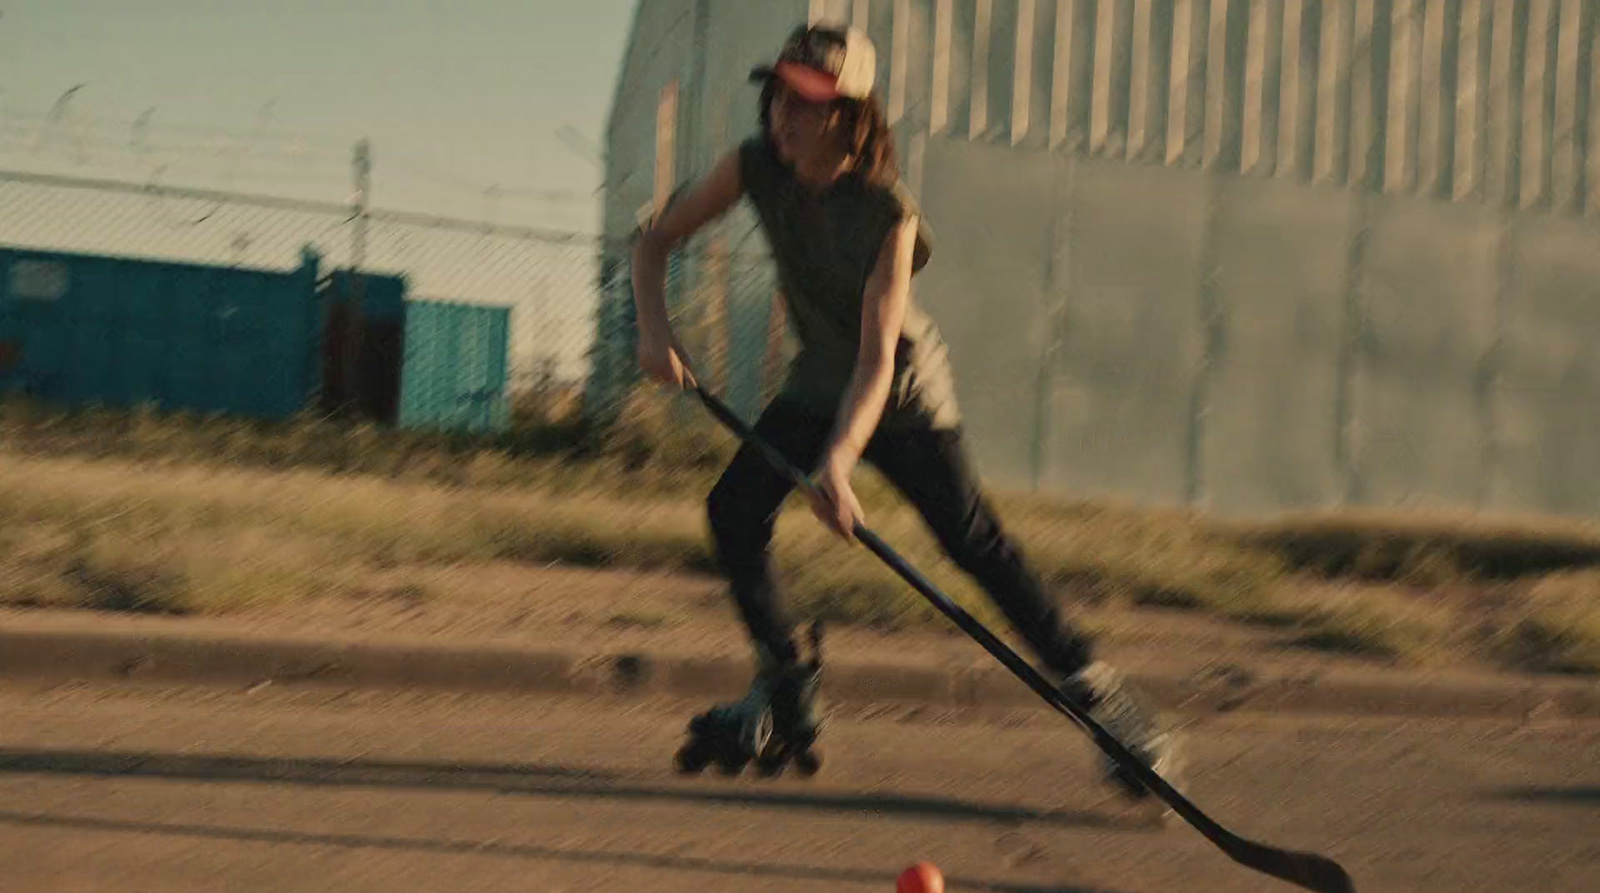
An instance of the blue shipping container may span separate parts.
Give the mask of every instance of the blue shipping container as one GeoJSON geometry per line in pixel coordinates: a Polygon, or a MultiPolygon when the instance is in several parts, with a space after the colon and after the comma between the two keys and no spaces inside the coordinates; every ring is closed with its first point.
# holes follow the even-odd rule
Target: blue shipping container
{"type": "Polygon", "coordinates": [[[318,257],[307,252],[299,270],[289,273],[0,248],[0,392],[20,392],[46,402],[65,405],[97,404],[125,408],[151,403],[158,408],[282,419],[306,408],[316,393],[320,376],[320,316],[316,288],[318,257]]]}
{"type": "Polygon", "coordinates": [[[402,427],[439,429],[478,433],[501,432],[509,426],[509,406],[506,392],[510,319],[509,307],[413,300],[406,305],[404,351],[399,422],[402,427]]]}

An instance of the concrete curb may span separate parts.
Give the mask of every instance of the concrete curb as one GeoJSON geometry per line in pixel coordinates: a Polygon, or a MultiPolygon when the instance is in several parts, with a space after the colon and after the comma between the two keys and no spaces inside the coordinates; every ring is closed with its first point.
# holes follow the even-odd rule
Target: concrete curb
{"type": "MultiPolygon", "coordinates": [[[[16,629],[0,626],[0,678],[52,681],[131,681],[250,686],[262,684],[511,693],[655,694],[695,698],[723,698],[742,694],[750,678],[749,662],[726,657],[705,658],[628,652],[595,655],[566,650],[401,641],[312,639],[197,632],[16,629]]],[[[1239,712],[1311,715],[1437,716],[1516,719],[1600,719],[1600,683],[1582,680],[1489,676],[1444,676],[1379,670],[1293,677],[1235,670],[1229,672],[1173,670],[1129,673],[1163,708],[1191,714],[1239,712]]],[[[832,663],[825,667],[824,693],[831,702],[852,706],[903,703],[962,708],[1047,709],[1032,691],[1000,665],[965,670],[900,664],[832,663]]]]}

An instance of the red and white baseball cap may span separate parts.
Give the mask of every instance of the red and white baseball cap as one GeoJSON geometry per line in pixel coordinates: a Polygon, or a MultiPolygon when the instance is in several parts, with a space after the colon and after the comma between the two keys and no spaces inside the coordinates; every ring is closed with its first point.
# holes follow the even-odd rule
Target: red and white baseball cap
{"type": "Polygon", "coordinates": [[[875,49],[869,38],[858,28],[820,25],[801,25],[791,33],[774,64],[753,69],[750,76],[753,81],[779,80],[808,102],[827,102],[840,99],[859,100],[867,98],[873,88],[876,71],[875,49]]]}

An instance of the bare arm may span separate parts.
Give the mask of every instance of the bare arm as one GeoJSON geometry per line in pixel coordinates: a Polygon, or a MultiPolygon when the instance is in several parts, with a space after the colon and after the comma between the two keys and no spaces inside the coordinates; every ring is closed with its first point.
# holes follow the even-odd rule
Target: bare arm
{"type": "Polygon", "coordinates": [[[858,354],[851,382],[839,411],[825,460],[848,471],[858,462],[880,420],[892,386],[894,357],[909,299],[913,255],[917,234],[917,217],[905,219],[887,234],[865,289],[858,354]]]}
{"type": "Polygon", "coordinates": [[[675,246],[724,213],[738,201],[743,193],[737,152],[721,158],[705,179],[671,204],[641,231],[632,251],[632,281],[639,328],[639,357],[641,365],[655,380],[683,385],[685,359],[671,328],[665,300],[665,276],[668,256],[675,246]]]}

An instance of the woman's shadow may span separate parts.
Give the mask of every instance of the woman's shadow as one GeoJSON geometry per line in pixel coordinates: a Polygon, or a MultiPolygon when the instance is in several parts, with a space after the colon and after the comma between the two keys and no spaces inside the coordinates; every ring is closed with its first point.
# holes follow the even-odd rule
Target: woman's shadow
{"type": "MultiPolygon", "coordinates": [[[[1147,826],[1087,812],[1048,811],[936,796],[797,791],[792,788],[757,790],[647,782],[612,771],[547,765],[332,759],[0,748],[0,774],[56,775],[395,789],[488,791],[504,795],[549,796],[645,801],[668,801],[832,813],[852,813],[1011,826],[1027,824],[1134,831],[1147,826]]],[[[357,848],[479,854],[638,866],[671,870],[868,883],[894,883],[895,875],[874,871],[730,861],[603,850],[579,850],[504,843],[363,835],[318,834],[183,823],[129,821],[0,810],[0,824],[164,834],[212,839],[327,845],[357,848]]],[[[1112,893],[1088,888],[1034,887],[948,877],[950,887],[1012,893],[1112,893]]]]}

